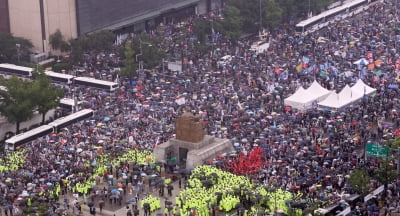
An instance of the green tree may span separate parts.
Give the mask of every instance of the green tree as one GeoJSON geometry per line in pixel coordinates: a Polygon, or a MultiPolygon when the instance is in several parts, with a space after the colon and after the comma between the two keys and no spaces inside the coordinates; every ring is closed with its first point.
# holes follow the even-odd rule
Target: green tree
{"type": "Polygon", "coordinates": [[[14,76],[9,79],[0,79],[0,85],[4,86],[8,90],[0,90],[0,113],[7,118],[8,122],[16,124],[16,132],[18,135],[20,128],[20,123],[29,120],[33,115],[33,111],[36,104],[32,101],[37,99],[33,97],[32,90],[32,82],[27,80],[21,80],[14,76]]]}
{"type": "Polygon", "coordinates": [[[133,39],[132,44],[133,44],[134,52],[143,62],[143,68],[152,68],[158,65],[161,61],[165,54],[162,50],[157,44],[161,43],[161,38],[151,38],[145,34],[141,34],[133,39]]]}
{"type": "Polygon", "coordinates": [[[42,124],[46,123],[45,122],[45,116],[48,111],[58,106],[60,99],[64,96],[64,92],[51,83],[51,80],[42,72],[36,72],[35,76],[35,80],[33,81],[32,88],[32,94],[34,99],[35,97],[34,104],[37,108],[38,112],[42,115],[42,124]]]}
{"type": "Polygon", "coordinates": [[[370,182],[370,178],[367,172],[367,171],[359,169],[354,169],[351,173],[349,178],[348,181],[348,182],[356,192],[362,195],[366,195],[369,191],[369,189],[368,185],[370,182]]]}
{"type": "Polygon", "coordinates": [[[49,42],[53,50],[60,50],[61,47],[64,41],[64,38],[60,30],[58,29],[57,28],[56,32],[55,32],[49,36],[49,42]]]}
{"type": "Polygon", "coordinates": [[[125,59],[124,62],[124,66],[119,73],[120,75],[129,78],[131,82],[133,78],[135,76],[136,76],[137,69],[137,65],[135,61],[135,57],[133,47],[132,49],[132,44],[129,40],[125,45],[124,55],[125,59]]]}
{"type": "Polygon", "coordinates": [[[17,58],[21,57],[21,59],[26,59],[29,55],[29,50],[33,47],[32,43],[28,40],[20,37],[15,37],[8,33],[0,32],[0,61],[7,62],[12,62],[12,60],[19,59],[17,58]]]}
{"type": "Polygon", "coordinates": [[[275,0],[268,0],[263,2],[265,2],[263,17],[263,22],[267,28],[272,29],[276,27],[281,23],[282,23],[283,10],[275,0]]]}
{"type": "Polygon", "coordinates": [[[94,50],[99,51],[108,51],[112,49],[115,40],[115,36],[112,32],[105,30],[97,32],[96,32],[87,36],[88,38],[88,40],[86,42],[88,46],[86,47],[88,48],[86,51],[94,50]]]}
{"type": "Polygon", "coordinates": [[[198,41],[202,44],[205,44],[206,42],[206,36],[207,34],[211,34],[211,31],[212,27],[210,21],[201,19],[197,20],[196,20],[194,24],[194,32],[196,36],[198,41]]]}
{"type": "MultiPolygon", "coordinates": [[[[228,0],[226,8],[228,8],[228,6],[232,6],[240,10],[240,17],[241,18],[243,23],[240,27],[242,32],[254,33],[259,31],[260,27],[260,15],[259,0],[228,0]]],[[[224,20],[228,16],[230,15],[226,13],[224,15],[224,20]]],[[[265,5],[264,1],[266,0],[262,0],[262,5],[265,5]]]]}
{"type": "Polygon", "coordinates": [[[400,148],[400,140],[398,137],[396,140],[392,141],[386,141],[385,146],[389,147],[389,151],[387,151],[387,154],[385,158],[380,158],[381,163],[379,168],[374,170],[374,178],[381,183],[385,185],[385,188],[387,188],[387,185],[395,180],[399,175],[397,172],[397,167],[395,166],[394,159],[398,157],[399,157],[399,152],[395,153],[398,148],[399,146],[400,148]],[[391,157],[393,156],[398,156],[396,157],[391,157]]]}
{"type": "Polygon", "coordinates": [[[384,184],[386,189],[387,184],[388,184],[392,182],[396,179],[397,179],[398,175],[396,168],[396,167],[392,161],[391,162],[389,158],[381,160],[381,164],[379,168],[374,170],[374,178],[382,184],[384,184]]]}
{"type": "Polygon", "coordinates": [[[227,6],[225,12],[224,19],[217,25],[217,29],[223,34],[227,36],[228,38],[234,42],[238,40],[242,33],[243,19],[243,18],[240,14],[240,10],[237,8],[233,6],[227,6]]]}
{"type": "Polygon", "coordinates": [[[72,62],[77,63],[81,61],[84,51],[87,45],[87,40],[86,36],[82,36],[77,39],[72,39],[69,41],[71,52],[71,58],[72,62]]]}

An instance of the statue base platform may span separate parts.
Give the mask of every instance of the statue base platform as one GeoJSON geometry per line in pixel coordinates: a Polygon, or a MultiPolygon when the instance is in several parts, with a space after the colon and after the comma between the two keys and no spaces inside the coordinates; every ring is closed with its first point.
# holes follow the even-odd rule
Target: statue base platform
{"type": "Polygon", "coordinates": [[[175,157],[178,164],[181,164],[186,161],[186,168],[194,168],[199,165],[202,165],[205,160],[211,159],[216,157],[217,155],[234,150],[233,146],[229,140],[227,139],[216,138],[208,135],[205,135],[202,141],[196,143],[179,140],[174,138],[170,140],[155,147],[153,153],[157,160],[166,160],[170,158],[175,157]]]}

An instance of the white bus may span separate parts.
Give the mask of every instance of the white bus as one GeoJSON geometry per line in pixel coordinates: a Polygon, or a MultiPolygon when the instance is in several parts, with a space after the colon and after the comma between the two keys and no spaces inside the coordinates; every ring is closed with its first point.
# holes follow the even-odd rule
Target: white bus
{"type": "Polygon", "coordinates": [[[33,69],[28,67],[19,66],[11,64],[9,64],[3,63],[5,64],[0,64],[0,73],[4,75],[11,76],[15,75],[15,76],[27,78],[32,78],[32,75],[33,69]]]}
{"type": "Polygon", "coordinates": [[[311,33],[327,26],[332,23],[337,19],[344,19],[352,16],[361,12],[368,7],[370,2],[374,2],[378,0],[354,0],[346,3],[340,6],[330,9],[308,19],[302,21],[296,25],[296,32],[306,34],[311,33]]]}
{"type": "Polygon", "coordinates": [[[74,99],[68,98],[64,98],[60,99],[59,103],[59,107],[66,110],[70,111],[74,111],[73,110],[75,106],[78,110],[79,109],[79,105],[80,105],[84,102],[82,101],[75,101],[74,99]]]}
{"type": "Polygon", "coordinates": [[[74,76],[72,75],[59,73],[51,71],[45,71],[45,73],[54,83],[58,83],[66,85],[72,84],[74,76]]]}
{"type": "Polygon", "coordinates": [[[73,79],[75,84],[83,86],[96,88],[104,90],[111,92],[118,88],[119,87],[118,83],[114,82],[107,81],[101,80],[96,79],[88,77],[76,77],[73,79]]]}
{"type": "Polygon", "coordinates": [[[94,112],[93,111],[92,109],[84,109],[77,112],[61,118],[57,119],[47,125],[54,127],[53,128],[55,132],[58,132],[63,128],[77,122],[82,120],[88,118],[92,117],[94,112]]]}
{"type": "Polygon", "coordinates": [[[33,129],[23,133],[14,136],[10,138],[5,141],[5,150],[8,151],[13,151],[18,149],[23,145],[27,143],[40,137],[44,136],[53,132],[53,127],[48,125],[43,125],[41,126],[33,129]]]}

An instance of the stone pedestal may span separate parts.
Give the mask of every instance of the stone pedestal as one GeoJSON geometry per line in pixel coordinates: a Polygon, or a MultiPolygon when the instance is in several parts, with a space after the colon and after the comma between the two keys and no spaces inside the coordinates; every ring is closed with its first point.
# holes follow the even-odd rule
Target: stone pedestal
{"type": "Polygon", "coordinates": [[[193,168],[197,166],[202,164],[205,160],[213,158],[220,154],[234,150],[233,146],[228,139],[222,139],[206,135],[200,142],[192,142],[184,141],[176,139],[172,139],[156,147],[153,152],[154,155],[157,160],[166,160],[169,153],[172,157],[176,157],[178,163],[186,159],[186,168],[193,168]]]}
{"type": "Polygon", "coordinates": [[[165,161],[175,156],[178,165],[182,165],[185,160],[186,168],[193,168],[202,164],[205,160],[213,158],[219,154],[232,151],[234,148],[228,139],[221,139],[206,135],[203,128],[203,123],[201,120],[201,116],[191,114],[187,109],[176,121],[175,129],[176,137],[160,145],[156,146],[153,152],[154,155],[157,160],[163,160],[165,161]]]}

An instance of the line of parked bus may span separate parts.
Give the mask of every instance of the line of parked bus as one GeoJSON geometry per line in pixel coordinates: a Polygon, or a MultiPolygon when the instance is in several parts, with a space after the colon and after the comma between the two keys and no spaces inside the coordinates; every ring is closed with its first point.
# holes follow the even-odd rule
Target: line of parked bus
{"type": "Polygon", "coordinates": [[[20,134],[14,136],[10,138],[5,141],[5,151],[12,151],[16,150],[20,148],[25,144],[36,139],[47,135],[53,133],[58,133],[61,129],[79,121],[92,117],[95,112],[91,109],[84,109],[77,112],[57,119],[47,125],[43,125],[33,129],[20,134]]]}
{"type": "Polygon", "coordinates": [[[369,7],[371,3],[379,1],[377,0],[354,0],[352,1],[348,1],[340,6],[327,10],[319,14],[308,19],[302,21],[296,25],[296,32],[304,34],[308,34],[323,28],[334,22],[337,19],[344,19],[352,16],[361,12],[369,7]]]}
{"type": "MultiPolygon", "coordinates": [[[[51,71],[46,71],[45,73],[55,84],[68,85],[72,84],[100,89],[111,92],[119,87],[118,83],[114,82],[107,81],[95,79],[90,77],[80,77],[67,74],[64,74],[51,71]]],[[[7,76],[13,76],[13,75],[18,77],[30,79],[34,79],[33,68],[26,67],[9,64],[0,64],[0,74],[7,76]]]]}

